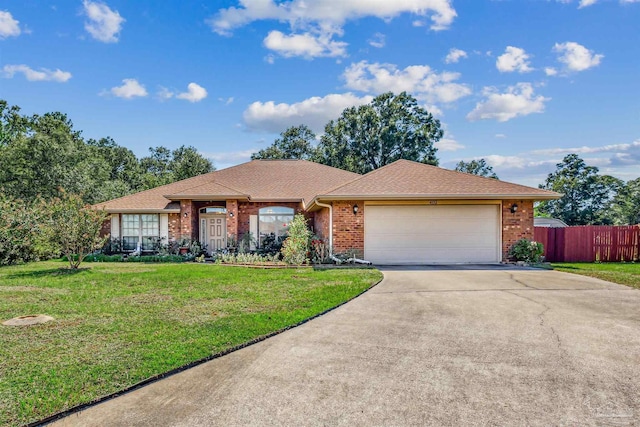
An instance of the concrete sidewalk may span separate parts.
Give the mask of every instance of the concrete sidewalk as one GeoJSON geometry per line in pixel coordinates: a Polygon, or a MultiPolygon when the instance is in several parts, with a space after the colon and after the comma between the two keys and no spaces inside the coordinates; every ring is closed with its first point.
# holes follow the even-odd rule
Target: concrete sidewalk
{"type": "Polygon", "coordinates": [[[504,268],[386,268],[384,282],[355,300],[322,317],[260,343],[196,367],[58,421],[55,426],[366,425],[640,425],[640,291],[590,278],[551,271],[504,268]]]}

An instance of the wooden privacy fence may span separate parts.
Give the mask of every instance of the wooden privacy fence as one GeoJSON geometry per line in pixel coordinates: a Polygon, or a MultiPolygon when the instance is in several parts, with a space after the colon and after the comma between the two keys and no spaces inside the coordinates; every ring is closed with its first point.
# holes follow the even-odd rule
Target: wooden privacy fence
{"type": "Polygon", "coordinates": [[[639,261],[640,256],[640,225],[633,226],[576,226],[560,228],[535,227],[534,239],[544,244],[544,255],[546,260],[552,262],[592,262],[596,261],[605,262],[639,261]]]}

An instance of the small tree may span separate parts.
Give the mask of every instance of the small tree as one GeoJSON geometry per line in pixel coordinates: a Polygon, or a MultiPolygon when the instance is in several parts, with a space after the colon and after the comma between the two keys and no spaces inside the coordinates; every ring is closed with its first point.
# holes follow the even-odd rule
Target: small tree
{"type": "Polygon", "coordinates": [[[41,229],[42,223],[42,214],[46,208],[41,201],[34,204],[12,199],[0,192],[0,265],[10,265],[39,260],[44,258],[51,257],[51,251],[41,229]]]}
{"type": "Polygon", "coordinates": [[[56,245],[69,261],[71,269],[77,269],[86,256],[95,250],[103,246],[109,236],[100,237],[100,232],[102,225],[107,217],[107,213],[101,210],[92,209],[89,205],[85,205],[80,196],[69,194],[63,192],[62,197],[54,199],[49,205],[49,217],[47,233],[52,244],[56,245]]]}
{"type": "Polygon", "coordinates": [[[308,257],[310,242],[312,234],[308,227],[306,218],[301,214],[297,214],[291,222],[289,227],[287,239],[284,242],[281,251],[284,261],[288,264],[297,265],[301,265],[309,261],[308,257]]]}

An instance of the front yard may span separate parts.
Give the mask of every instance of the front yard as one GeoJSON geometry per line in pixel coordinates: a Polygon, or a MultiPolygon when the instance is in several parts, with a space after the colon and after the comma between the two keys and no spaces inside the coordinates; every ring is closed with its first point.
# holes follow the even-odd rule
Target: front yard
{"type": "Polygon", "coordinates": [[[553,268],[556,270],[593,277],[604,280],[640,289],[640,263],[552,263],[553,268]]]}
{"type": "Polygon", "coordinates": [[[0,326],[0,425],[18,425],[32,422],[68,408],[123,389],[149,377],[160,374],[296,323],[337,305],[365,290],[381,279],[381,273],[372,269],[342,269],[324,270],[302,269],[266,270],[196,264],[153,264],[93,263],[78,271],[61,270],[62,262],[41,262],[26,265],[0,268],[0,322],[17,316],[45,314],[55,318],[53,322],[27,327],[0,326]]]}

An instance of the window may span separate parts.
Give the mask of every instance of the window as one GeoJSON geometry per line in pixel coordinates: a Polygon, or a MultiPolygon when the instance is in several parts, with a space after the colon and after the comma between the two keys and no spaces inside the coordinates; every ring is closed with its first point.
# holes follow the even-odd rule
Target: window
{"type": "Polygon", "coordinates": [[[270,236],[274,237],[276,241],[281,239],[287,234],[289,223],[293,220],[294,214],[294,208],[279,207],[267,207],[259,210],[258,229],[259,242],[262,243],[265,237],[270,236]]]}
{"type": "Polygon", "coordinates": [[[222,207],[204,207],[206,208],[201,208],[199,211],[200,214],[226,214],[227,212],[226,208],[222,207]]]}
{"type": "Polygon", "coordinates": [[[154,250],[154,245],[159,239],[159,214],[122,214],[122,238],[123,250],[128,251],[134,251],[137,247],[139,242],[143,250],[154,250]]]}

